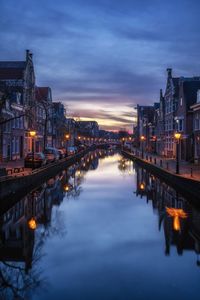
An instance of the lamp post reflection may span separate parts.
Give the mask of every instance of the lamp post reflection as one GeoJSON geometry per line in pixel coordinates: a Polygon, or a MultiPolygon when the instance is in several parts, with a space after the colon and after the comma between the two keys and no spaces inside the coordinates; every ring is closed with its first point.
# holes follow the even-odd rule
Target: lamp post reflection
{"type": "Polygon", "coordinates": [[[143,134],[140,138],[141,142],[142,152],[142,160],[144,157],[144,145],[145,137],[143,134]]]}
{"type": "Polygon", "coordinates": [[[140,190],[143,191],[145,190],[145,184],[144,183],[140,183],[140,190]]]}
{"type": "Polygon", "coordinates": [[[65,133],[66,144],[66,148],[68,148],[70,139],[70,134],[68,132],[66,135],[65,133]]]}
{"type": "Polygon", "coordinates": [[[176,141],[176,174],[179,174],[179,150],[180,152],[179,146],[180,144],[181,134],[177,132],[174,134],[174,137],[176,141]]]}
{"type": "Polygon", "coordinates": [[[35,210],[35,203],[36,199],[34,194],[33,192],[31,199],[32,197],[31,202],[31,217],[28,221],[28,226],[31,230],[35,230],[37,228],[37,224],[35,214],[36,213],[35,210]]]}
{"type": "Polygon", "coordinates": [[[183,209],[179,209],[166,207],[166,211],[170,217],[173,217],[173,228],[175,231],[179,231],[181,230],[180,219],[185,219],[187,218],[187,214],[185,213],[183,209]]]}

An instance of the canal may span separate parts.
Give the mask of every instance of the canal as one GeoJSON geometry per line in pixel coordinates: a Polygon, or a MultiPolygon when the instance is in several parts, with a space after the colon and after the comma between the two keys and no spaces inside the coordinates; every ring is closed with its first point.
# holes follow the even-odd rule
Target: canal
{"type": "Polygon", "coordinates": [[[81,162],[61,172],[56,176],[21,199],[16,198],[16,203],[0,215],[1,228],[0,245],[0,299],[39,299],[100,300],[167,299],[199,299],[200,289],[199,281],[200,277],[200,212],[194,207],[176,191],[157,178],[127,159],[112,151],[101,150],[87,154],[81,162]]]}

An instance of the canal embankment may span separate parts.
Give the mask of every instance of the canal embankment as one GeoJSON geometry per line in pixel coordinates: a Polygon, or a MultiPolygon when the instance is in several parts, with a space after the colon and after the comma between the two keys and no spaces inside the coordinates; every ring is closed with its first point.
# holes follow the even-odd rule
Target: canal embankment
{"type": "Polygon", "coordinates": [[[122,151],[122,155],[135,162],[141,167],[145,169],[165,182],[175,189],[179,191],[187,200],[196,206],[200,207],[200,181],[190,178],[175,174],[170,171],[163,168],[161,164],[160,166],[158,163],[159,162],[154,160],[150,161],[147,160],[137,156],[130,152],[123,150],[122,151]]]}
{"type": "Polygon", "coordinates": [[[16,201],[15,197],[21,197],[25,195],[32,190],[57,174],[61,171],[80,161],[86,154],[99,148],[105,148],[107,145],[92,145],[86,149],[72,156],[62,159],[57,162],[52,163],[37,169],[33,170],[25,175],[23,172],[21,176],[6,176],[0,178],[0,208],[2,204],[3,206],[5,201],[16,201]]]}

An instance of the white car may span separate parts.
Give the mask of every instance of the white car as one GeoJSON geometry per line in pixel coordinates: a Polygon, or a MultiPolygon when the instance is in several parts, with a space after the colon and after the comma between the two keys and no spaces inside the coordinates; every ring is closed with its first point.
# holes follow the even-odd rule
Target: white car
{"type": "Polygon", "coordinates": [[[45,156],[47,160],[47,162],[51,162],[58,161],[60,157],[60,155],[58,149],[51,147],[47,147],[44,152],[45,156]]]}

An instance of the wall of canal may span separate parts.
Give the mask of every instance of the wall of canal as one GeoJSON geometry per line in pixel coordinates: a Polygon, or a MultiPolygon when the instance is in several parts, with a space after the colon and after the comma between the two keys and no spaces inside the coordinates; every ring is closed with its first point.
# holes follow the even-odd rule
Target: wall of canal
{"type": "Polygon", "coordinates": [[[46,165],[46,166],[33,170],[30,174],[19,176],[8,176],[0,178],[0,208],[5,205],[5,201],[14,202],[16,201],[16,197],[23,197],[32,190],[37,187],[63,170],[80,161],[82,157],[83,157],[88,153],[97,149],[98,148],[106,148],[108,145],[93,145],[85,150],[78,153],[74,156],[62,159],[60,161],[46,165]]]}
{"type": "Polygon", "coordinates": [[[139,166],[145,169],[165,182],[171,186],[179,192],[184,197],[190,202],[197,207],[200,207],[200,182],[196,180],[188,178],[186,178],[182,176],[174,174],[156,165],[136,156],[129,152],[123,151],[122,150],[122,155],[137,163],[139,166]]]}

